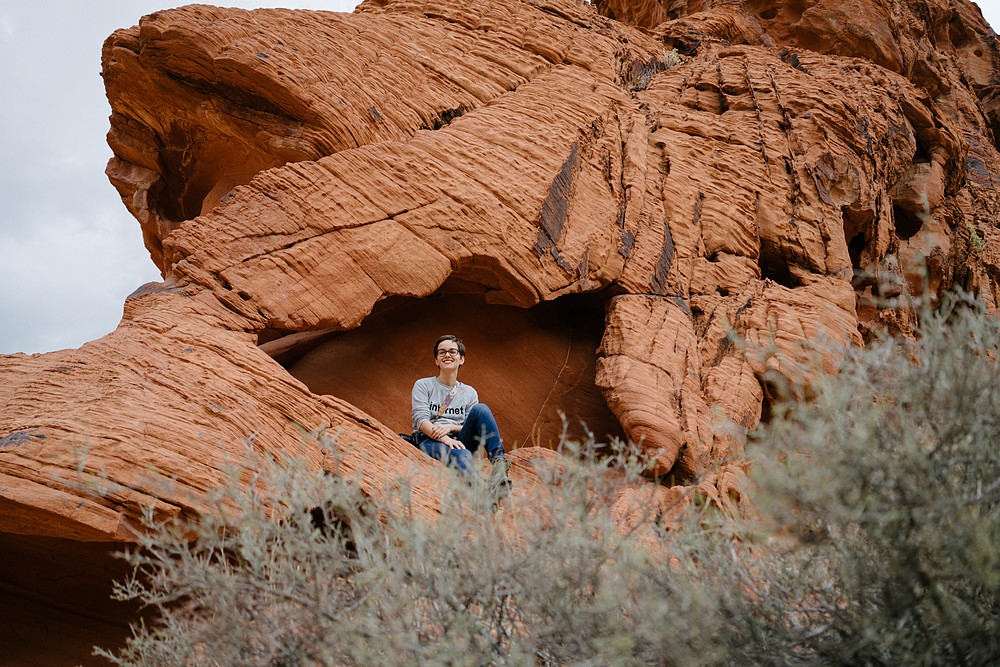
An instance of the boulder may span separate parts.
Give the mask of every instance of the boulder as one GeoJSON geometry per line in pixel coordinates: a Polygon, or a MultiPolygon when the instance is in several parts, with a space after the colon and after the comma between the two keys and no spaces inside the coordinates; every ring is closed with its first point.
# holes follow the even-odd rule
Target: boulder
{"type": "MultiPolygon", "coordinates": [[[[250,11],[195,5],[157,12],[108,38],[102,56],[111,114],[109,178],[136,219],[164,281],[143,286],[127,299],[119,328],[77,350],[0,357],[0,534],[25,553],[47,540],[111,544],[131,538],[146,505],[161,517],[196,514],[230,467],[249,453],[304,456],[314,468],[358,474],[368,494],[400,475],[414,476],[415,510],[433,514],[438,501],[429,459],[395,435],[409,430],[407,396],[415,378],[432,374],[431,346],[442,332],[461,335],[470,350],[463,376],[494,409],[514,462],[515,493],[532,494],[531,464],[561,436],[632,439],[648,451],[657,501],[672,507],[689,492],[739,512],[742,438],[728,423],[751,429],[769,413],[775,372],[799,381],[797,361],[819,342],[858,343],[876,329],[905,327],[906,317],[878,300],[906,288],[932,301],[954,286],[975,291],[994,312],[998,303],[996,102],[995,36],[970,2],[875,0],[729,4],[554,0],[367,0],[354,14],[269,9],[250,11]]],[[[619,509],[626,523],[642,493],[628,491],[619,509]]]]}

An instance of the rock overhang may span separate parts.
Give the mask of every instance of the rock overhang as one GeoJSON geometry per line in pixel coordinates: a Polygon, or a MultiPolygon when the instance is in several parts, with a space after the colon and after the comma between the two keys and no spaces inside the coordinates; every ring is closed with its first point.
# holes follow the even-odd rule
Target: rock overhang
{"type": "MultiPolygon", "coordinates": [[[[325,427],[358,455],[347,463],[374,491],[384,475],[427,464],[395,436],[422,343],[398,329],[430,310],[420,332],[432,341],[441,332],[433,315],[458,308],[474,352],[468,370],[493,356],[503,361],[477,368],[480,393],[507,385],[510,421],[537,410],[533,425],[554,423],[550,391],[650,449],[667,483],[696,479],[720,505],[735,499],[742,443],[715,428],[715,413],[751,429],[767,409],[766,374],[823,334],[842,344],[899,321],[879,304],[871,274],[890,268],[933,296],[956,286],[977,291],[991,309],[997,308],[996,152],[992,138],[995,40],[967,2],[872,2],[872,17],[905,23],[895,45],[869,40],[869,53],[811,51],[803,41],[829,3],[800,3],[809,25],[770,14],[771,2],[709,9],[696,2],[670,6],[667,22],[655,24],[658,2],[631,3],[635,29],[572,0],[443,2],[367,2],[355,15],[188,7],[159,13],[111,37],[105,47],[105,73],[113,110],[109,175],[142,226],[147,246],[167,279],[130,297],[119,330],[76,351],[2,358],[0,434],[36,433],[0,450],[0,470],[34,520],[3,524],[3,531],[117,540],[151,498],[164,514],[197,511],[199,495],[220,482],[225,461],[248,445],[261,452],[301,451],[317,468],[326,464],[319,442],[302,443],[298,426],[325,427]],[[398,407],[379,407],[361,372],[329,383],[329,375],[357,350],[394,350],[372,380],[391,385],[398,407]],[[333,330],[325,342],[282,366],[267,351],[275,335],[333,330]],[[92,465],[81,472],[114,482],[105,495],[87,499],[64,482],[78,472],[73,450],[87,446],[92,465]],[[185,493],[158,493],[142,477],[151,468],[185,480],[185,493]],[[745,354],[732,336],[779,351],[768,360],[745,354]],[[568,312],[584,313],[582,328],[559,320],[568,312]]],[[[419,508],[434,512],[433,490],[416,484],[419,508]]]]}
{"type": "MultiPolygon", "coordinates": [[[[195,90],[193,101],[212,91],[225,103],[306,118],[328,138],[295,163],[273,164],[214,202],[227,177],[217,175],[194,220],[162,227],[162,266],[172,280],[205,286],[251,330],[280,333],[356,329],[384,298],[436,295],[447,281],[477,284],[487,302],[526,308],[567,294],[601,292],[659,298],[681,328],[704,332],[773,298],[758,322],[775,325],[777,304],[808,312],[837,341],[857,340],[858,314],[877,319],[869,307],[851,307],[872,295],[871,275],[891,261],[933,268],[936,289],[947,283],[955,257],[948,237],[957,217],[941,201],[962,185],[967,146],[949,109],[961,100],[941,102],[892,72],[898,63],[879,51],[862,60],[812,53],[796,41],[803,15],[822,15],[824,4],[803,4],[794,16],[761,3],[696,13],[683,21],[629,27],[601,16],[630,11],[653,17],[659,3],[627,8],[558,2],[505,3],[489,9],[444,3],[370,2],[349,17],[315,13],[311,28],[328,41],[356,32],[364,22],[400,29],[406,38],[338,53],[345,66],[326,76],[323,43],[301,51],[287,35],[300,28],[295,12],[231,16],[210,8],[153,16],[118,42],[146,44],[133,50],[147,57],[142,67],[195,90]],[[202,42],[175,26],[200,23],[228,26],[202,42]],[[455,72],[428,57],[461,53],[455,72]],[[513,16],[533,26],[523,33],[504,27],[513,16]],[[824,141],[810,147],[803,138],[819,131],[824,141]],[[275,29],[253,32],[259,16],[275,29]],[[679,44],[688,58],[666,53],[679,44]],[[252,82],[241,94],[232,83],[252,82]],[[263,90],[273,99],[255,105],[263,90]]],[[[654,442],[667,414],[685,412],[682,403],[661,396],[640,412],[658,416],[627,434],[654,442]]],[[[755,368],[743,403],[725,414],[744,423],[759,413],[762,368],[755,368]]],[[[613,396],[630,373],[606,371],[620,379],[599,381],[623,420],[627,403],[613,396]]],[[[627,359],[610,339],[598,352],[604,370],[627,359]]],[[[712,441],[695,427],[667,450],[690,451],[690,440],[712,441]]],[[[705,375],[719,360],[715,354],[706,368],[689,370],[701,383],[685,391],[706,395],[705,375]]],[[[266,152],[272,141],[235,137],[266,152]]],[[[678,462],[677,453],[662,458],[661,474],[678,462]]],[[[706,464],[688,461],[685,474],[696,475],[706,464]]],[[[739,335],[759,336],[752,325],[737,325],[739,335]]],[[[712,399],[693,409],[701,423],[712,399]]],[[[109,91],[129,76],[110,73],[109,91]]],[[[611,331],[616,308],[605,308],[611,331]]],[[[977,25],[954,35],[979,34],[977,25]]]]}

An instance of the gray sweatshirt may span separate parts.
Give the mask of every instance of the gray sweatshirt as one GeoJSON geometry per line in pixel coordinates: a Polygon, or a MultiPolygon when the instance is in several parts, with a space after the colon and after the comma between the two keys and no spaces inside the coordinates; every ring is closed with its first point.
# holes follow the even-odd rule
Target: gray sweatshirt
{"type": "Polygon", "coordinates": [[[443,384],[435,377],[428,377],[417,380],[414,384],[411,395],[413,428],[416,432],[423,421],[428,420],[435,424],[453,424],[462,425],[472,407],[478,403],[478,395],[475,389],[460,382],[457,383],[458,390],[447,409],[439,418],[435,417],[452,388],[443,384]]]}

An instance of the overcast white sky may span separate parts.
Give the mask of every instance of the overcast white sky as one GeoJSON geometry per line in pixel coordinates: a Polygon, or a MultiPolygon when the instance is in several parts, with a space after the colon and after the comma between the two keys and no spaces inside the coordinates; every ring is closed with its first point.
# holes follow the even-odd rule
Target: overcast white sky
{"type": "MultiPolygon", "coordinates": [[[[144,247],[138,222],[128,213],[103,171],[112,153],[106,142],[110,111],[100,74],[102,42],[117,28],[135,25],[144,14],[187,3],[167,0],[0,0],[0,275],[0,354],[47,351],[78,346],[112,331],[120,321],[125,297],[145,282],[161,280],[144,247]]],[[[252,8],[277,6],[351,12],[360,0],[227,0],[216,4],[252,8]]]]}
{"type": "MultiPolygon", "coordinates": [[[[0,0],[0,195],[0,354],[19,352],[33,353],[78,346],[112,331],[119,322],[125,297],[141,284],[161,279],[142,243],[139,225],[125,208],[103,171],[111,154],[105,140],[110,112],[99,72],[102,41],[116,29],[137,24],[141,16],[173,5],[170,0],[0,0]]],[[[273,6],[352,11],[357,0],[232,0],[218,4],[248,8],[273,6]]],[[[991,26],[1000,26],[1000,0],[984,0],[978,3],[991,26]]]]}

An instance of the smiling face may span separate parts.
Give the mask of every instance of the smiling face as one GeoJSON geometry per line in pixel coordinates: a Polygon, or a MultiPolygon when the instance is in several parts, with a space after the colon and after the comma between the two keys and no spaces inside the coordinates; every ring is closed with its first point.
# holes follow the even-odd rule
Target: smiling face
{"type": "Polygon", "coordinates": [[[445,339],[439,340],[435,348],[435,363],[441,373],[452,368],[456,370],[464,363],[464,347],[459,340],[445,339]]]}

